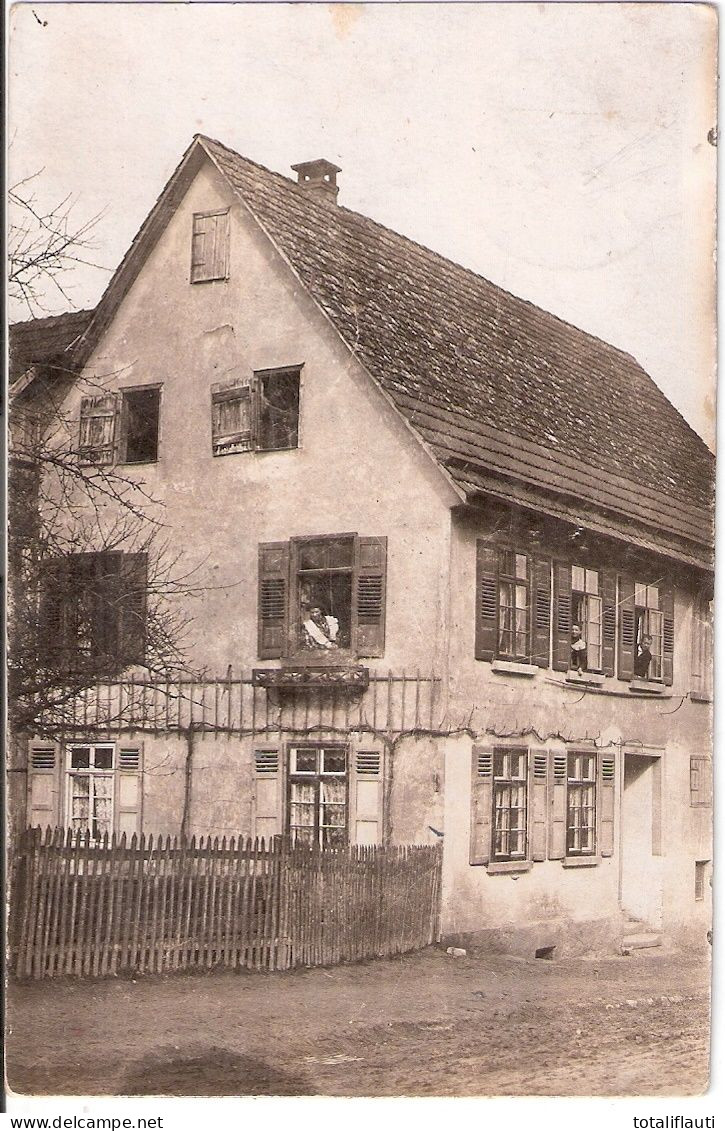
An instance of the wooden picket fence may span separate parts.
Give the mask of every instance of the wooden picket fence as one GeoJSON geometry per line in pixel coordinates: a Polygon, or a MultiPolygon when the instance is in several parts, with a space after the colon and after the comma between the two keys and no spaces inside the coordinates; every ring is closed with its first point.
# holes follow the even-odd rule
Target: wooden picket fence
{"type": "Polygon", "coordinates": [[[398,954],[427,946],[439,938],[441,854],[439,846],[351,846],[333,849],[311,849],[276,836],[266,846],[263,840],[203,838],[104,837],[100,842],[64,829],[27,830],[19,855],[10,953],[17,976],[38,979],[63,975],[98,977],[128,972],[154,973],[222,967],[273,970],[330,964],[398,954]]]}

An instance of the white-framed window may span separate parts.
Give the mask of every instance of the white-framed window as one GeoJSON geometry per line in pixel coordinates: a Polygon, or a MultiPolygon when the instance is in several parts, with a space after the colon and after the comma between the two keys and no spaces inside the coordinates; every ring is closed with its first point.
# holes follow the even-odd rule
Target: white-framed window
{"type": "Polygon", "coordinates": [[[579,565],[572,565],[571,570],[572,611],[572,637],[574,642],[576,627],[586,648],[572,647],[572,667],[597,672],[602,671],[602,601],[599,571],[590,569],[579,565]]]}
{"type": "Polygon", "coordinates": [[[292,842],[321,847],[336,847],[348,844],[348,752],[345,746],[308,744],[290,748],[288,785],[287,830],[292,842]]]}
{"type": "Polygon", "coordinates": [[[500,861],[525,859],[527,847],[527,802],[528,750],[524,748],[511,748],[495,747],[493,754],[493,832],[492,859],[500,861]]]}
{"type": "Polygon", "coordinates": [[[594,855],[596,850],[596,754],[587,752],[569,751],[567,761],[567,832],[566,851],[567,855],[576,856],[594,855]]]}
{"type": "Polygon", "coordinates": [[[498,627],[497,656],[512,660],[528,661],[530,652],[529,631],[529,564],[527,555],[511,549],[501,548],[499,552],[498,585],[498,627]]]}
{"type": "Polygon", "coordinates": [[[663,676],[663,658],[664,652],[663,613],[661,609],[660,586],[636,580],[634,585],[635,629],[634,676],[641,679],[661,680],[663,676]]]}
{"type": "Polygon", "coordinates": [[[69,745],[67,749],[67,778],[66,801],[67,825],[77,834],[90,833],[94,840],[102,838],[106,834],[111,835],[114,829],[114,778],[116,754],[114,743],[80,743],[69,745]]]}

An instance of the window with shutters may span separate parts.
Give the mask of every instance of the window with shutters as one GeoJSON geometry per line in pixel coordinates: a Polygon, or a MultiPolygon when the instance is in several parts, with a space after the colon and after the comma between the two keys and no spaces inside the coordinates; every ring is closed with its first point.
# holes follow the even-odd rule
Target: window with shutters
{"type": "Polygon", "coordinates": [[[43,640],[43,654],[50,665],[68,671],[112,672],[133,663],[143,663],[145,654],[147,568],[147,555],[142,553],[100,552],[74,554],[45,562],[42,572],[39,627],[43,640]]]}
{"type": "Polygon", "coordinates": [[[154,384],[102,395],[82,398],[80,411],[79,456],[82,463],[97,466],[115,463],[144,463],[157,462],[158,456],[161,386],[154,384]]]}
{"type": "Polygon", "coordinates": [[[572,668],[597,672],[602,671],[603,618],[602,613],[602,601],[599,571],[574,564],[571,568],[572,622],[572,668]]]}
{"type": "Polygon", "coordinates": [[[594,855],[596,848],[596,757],[594,753],[569,751],[567,761],[567,836],[566,847],[567,855],[575,856],[594,855]]]}
{"type": "Polygon", "coordinates": [[[229,208],[194,214],[192,228],[191,269],[190,281],[194,283],[228,279],[229,250],[229,208]]]}
{"type": "Polygon", "coordinates": [[[495,748],[493,754],[493,835],[492,860],[516,860],[525,858],[527,847],[527,749],[495,748]]]}
{"type": "Polygon", "coordinates": [[[250,451],[264,452],[294,449],[298,447],[301,367],[296,366],[255,372],[251,377],[212,385],[212,450],[214,455],[224,455],[250,451]]]}
{"type": "Polygon", "coordinates": [[[551,563],[549,559],[535,557],[515,547],[503,547],[479,538],[476,553],[475,655],[477,659],[506,661],[548,667],[550,662],[551,563]]]}
{"type": "Polygon", "coordinates": [[[259,658],[285,657],[298,661],[333,662],[352,657],[382,656],[384,651],[386,539],[360,537],[356,533],[292,539],[289,543],[261,544],[259,553],[259,658]]]}
{"type": "Polygon", "coordinates": [[[115,748],[112,744],[94,744],[90,745],[73,745],[68,748],[67,795],[67,824],[76,833],[90,833],[94,840],[113,832],[115,748]]]}
{"type": "Polygon", "coordinates": [[[287,832],[293,842],[322,847],[338,847],[348,843],[348,752],[344,746],[332,746],[307,745],[292,748],[289,753],[287,832]]]}

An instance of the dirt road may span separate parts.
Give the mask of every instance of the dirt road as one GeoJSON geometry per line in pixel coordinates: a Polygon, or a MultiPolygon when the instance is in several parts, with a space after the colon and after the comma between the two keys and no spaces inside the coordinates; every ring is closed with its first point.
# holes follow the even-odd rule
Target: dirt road
{"type": "Polygon", "coordinates": [[[684,1095],[701,1093],[708,1085],[709,957],[650,951],[627,957],[547,961],[474,954],[458,959],[432,948],[421,953],[353,966],[270,974],[230,973],[79,983],[68,982],[16,985],[10,990],[8,1071],[11,1088],[23,1094],[304,1095],[684,1095]]]}

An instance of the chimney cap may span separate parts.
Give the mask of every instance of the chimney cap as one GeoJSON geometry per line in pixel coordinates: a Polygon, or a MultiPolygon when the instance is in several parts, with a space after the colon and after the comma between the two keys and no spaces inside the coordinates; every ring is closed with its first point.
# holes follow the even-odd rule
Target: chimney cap
{"type": "Polygon", "coordinates": [[[298,182],[301,183],[307,179],[321,179],[329,174],[334,184],[335,182],[335,175],[343,170],[325,158],[320,158],[310,161],[302,162],[291,166],[292,170],[298,173],[298,182]]]}

